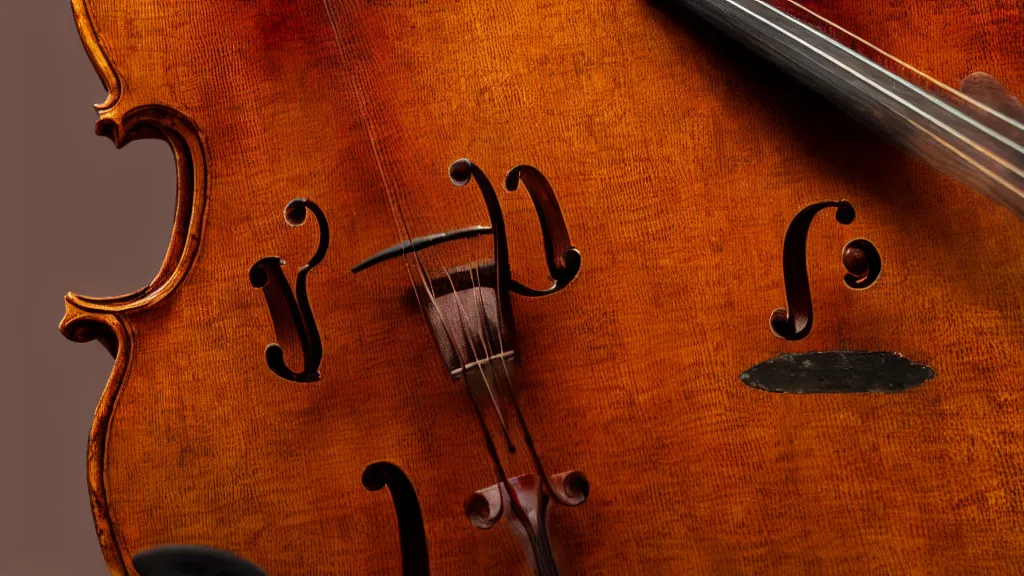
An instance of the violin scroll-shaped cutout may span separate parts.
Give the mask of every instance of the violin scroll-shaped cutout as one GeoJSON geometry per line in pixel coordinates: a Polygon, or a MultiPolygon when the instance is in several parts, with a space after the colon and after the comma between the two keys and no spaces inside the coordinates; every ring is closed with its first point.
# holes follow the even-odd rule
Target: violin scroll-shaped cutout
{"type": "Polygon", "coordinates": [[[386,462],[377,462],[366,467],[362,476],[362,483],[368,491],[378,491],[388,486],[392,497],[398,521],[402,562],[403,576],[427,576],[429,572],[429,560],[427,549],[425,530],[421,511],[413,485],[403,471],[393,464],[386,462]]]}
{"type": "MultiPolygon", "coordinates": [[[[799,340],[809,335],[813,322],[813,310],[806,261],[806,245],[810,226],[817,214],[826,208],[836,208],[835,220],[844,226],[852,223],[856,215],[854,208],[847,200],[815,203],[801,210],[792,221],[785,236],[783,254],[784,279],[787,297],[788,310],[784,308],[775,309],[770,318],[771,329],[779,337],[792,341],[799,340]]],[[[877,279],[881,270],[881,258],[873,244],[866,239],[856,239],[845,245],[842,255],[842,262],[848,273],[844,277],[845,285],[855,289],[863,289],[872,285],[877,279]]]]}
{"type": "Polygon", "coordinates": [[[522,165],[515,167],[508,172],[505,179],[505,189],[514,193],[522,182],[531,197],[540,221],[548,270],[554,283],[550,288],[543,290],[535,290],[512,280],[512,291],[518,294],[533,297],[545,296],[557,292],[569,284],[579,272],[581,267],[581,256],[579,251],[572,245],[562,213],[551,185],[540,171],[530,166],[522,165]]]}
{"type": "Polygon", "coordinates": [[[252,287],[263,289],[278,342],[267,345],[265,355],[268,366],[276,374],[285,379],[295,382],[314,382],[320,379],[319,368],[322,358],[322,345],[307,293],[307,278],[310,271],[321,263],[329,247],[329,230],[326,218],[320,208],[314,202],[304,199],[295,199],[288,203],[284,212],[285,221],[292,226],[301,226],[306,222],[307,212],[313,214],[319,227],[319,241],[314,255],[297,273],[296,288],[293,293],[282,268],[285,261],[277,257],[265,257],[250,267],[249,278],[252,287]],[[304,360],[301,371],[294,371],[287,366],[282,345],[300,348],[304,360]]]}

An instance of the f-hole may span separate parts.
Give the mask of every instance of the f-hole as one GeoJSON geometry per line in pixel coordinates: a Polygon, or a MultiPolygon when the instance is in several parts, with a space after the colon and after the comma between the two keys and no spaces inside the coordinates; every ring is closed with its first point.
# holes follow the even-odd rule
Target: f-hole
{"type": "Polygon", "coordinates": [[[285,221],[292,226],[300,226],[305,222],[307,211],[313,214],[319,227],[319,240],[314,256],[298,271],[294,293],[289,285],[282,268],[285,261],[277,257],[265,257],[250,267],[249,278],[252,287],[262,289],[269,309],[277,340],[266,347],[265,356],[269,368],[280,377],[295,382],[314,382],[320,379],[319,367],[322,359],[322,345],[307,293],[307,279],[309,272],[319,264],[325,256],[329,245],[329,228],[324,214],[316,204],[306,199],[298,199],[290,201],[284,212],[285,221]],[[300,371],[293,370],[286,365],[282,345],[300,348],[303,361],[300,371]]]}
{"type": "Polygon", "coordinates": [[[389,488],[397,516],[400,539],[400,545],[402,561],[402,575],[407,576],[428,576],[430,571],[425,532],[422,514],[414,488],[406,475],[399,467],[387,462],[379,462],[368,465],[362,476],[362,483],[368,491],[379,491],[385,487],[389,488]]]}
{"type": "MultiPolygon", "coordinates": [[[[806,261],[806,245],[810,226],[817,214],[828,208],[836,208],[835,218],[842,226],[852,223],[856,215],[854,208],[847,200],[815,203],[801,210],[792,221],[785,236],[783,252],[783,270],[788,309],[778,308],[771,314],[770,325],[773,332],[781,338],[792,341],[803,339],[810,333],[813,323],[813,310],[806,261]]],[[[873,244],[864,238],[848,242],[842,253],[842,262],[847,271],[843,281],[851,288],[863,289],[872,285],[878,278],[881,268],[881,258],[873,244]]]]}

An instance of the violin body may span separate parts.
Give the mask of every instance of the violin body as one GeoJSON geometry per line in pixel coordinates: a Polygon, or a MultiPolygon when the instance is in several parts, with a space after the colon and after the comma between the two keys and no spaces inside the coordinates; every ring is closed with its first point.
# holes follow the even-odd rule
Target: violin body
{"type": "MultiPolygon", "coordinates": [[[[476,183],[453,186],[448,167],[465,157],[496,183],[514,166],[533,165],[549,182],[582,265],[570,284],[543,299],[510,294],[515,323],[515,393],[538,453],[550,474],[579,469],[590,483],[582,506],[552,506],[547,530],[562,574],[1001,572],[1024,566],[1024,391],[1020,385],[1024,354],[1024,226],[1012,213],[891,146],[685,11],[643,1],[541,2],[320,1],[72,0],[83,43],[108,91],[96,130],[122,145],[141,137],[167,140],[178,167],[178,200],[168,257],[151,285],[133,294],[109,299],[69,294],[62,331],[77,341],[100,339],[117,357],[97,410],[88,453],[89,487],[101,546],[112,574],[135,574],[131,557],[156,545],[193,544],[228,550],[276,574],[398,574],[399,538],[392,501],[360,481],[368,464],[385,461],[403,470],[418,497],[431,571],[440,574],[527,574],[532,569],[505,518],[482,532],[467,519],[466,498],[498,481],[465,385],[449,376],[413,291],[423,274],[434,279],[493,254],[489,235],[452,242],[352,273],[359,261],[405,239],[489,223],[476,183]],[[775,393],[750,385],[751,368],[784,355],[851,352],[891,353],[928,377],[899,393],[775,393]],[[779,337],[769,318],[788,302],[782,252],[793,218],[808,205],[844,200],[856,211],[853,221],[837,224],[828,207],[808,225],[805,259],[815,324],[800,340],[779,337]],[[880,256],[881,272],[867,290],[844,284],[844,244],[867,239],[880,256]],[[254,264],[265,261],[290,288],[318,249],[323,257],[303,273],[304,296],[276,311],[254,264]],[[296,197],[314,202],[330,229],[329,244],[313,209],[284,211],[296,197]],[[281,343],[283,373],[267,367],[271,342],[281,343]]],[[[818,2],[809,5],[949,84],[982,69],[1020,95],[1024,82],[1024,6],[1009,2],[964,3],[942,0],[906,3],[818,2]]],[[[498,193],[505,219],[512,279],[535,286],[547,280],[537,212],[524,189],[498,193]]],[[[533,471],[522,449],[502,456],[511,476],[533,471]]]]}

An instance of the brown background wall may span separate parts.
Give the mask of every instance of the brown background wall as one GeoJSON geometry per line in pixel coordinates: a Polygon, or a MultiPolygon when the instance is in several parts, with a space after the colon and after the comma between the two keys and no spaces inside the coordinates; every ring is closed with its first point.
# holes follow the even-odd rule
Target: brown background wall
{"type": "Polygon", "coordinates": [[[93,295],[118,295],[147,284],[159,267],[169,237],[174,199],[172,158],[166,144],[149,141],[135,143],[122,150],[93,134],[94,104],[106,96],[79,42],[68,0],[1,0],[0,5],[0,175],[2,268],[0,275],[0,403],[0,575],[94,575],[107,574],[94,533],[85,480],[86,443],[94,409],[113,362],[100,344],[77,345],[63,339],[56,329],[63,312],[62,296],[68,290],[93,295]]]}

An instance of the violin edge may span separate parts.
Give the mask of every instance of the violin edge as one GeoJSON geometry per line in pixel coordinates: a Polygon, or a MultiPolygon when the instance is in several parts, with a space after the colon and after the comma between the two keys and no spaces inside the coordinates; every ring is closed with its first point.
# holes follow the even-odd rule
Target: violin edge
{"type": "Polygon", "coordinates": [[[112,109],[120,99],[121,93],[121,82],[109,57],[100,45],[98,35],[95,28],[85,0],[71,0],[72,11],[81,41],[92,64],[108,93],[106,101],[93,105],[101,113],[112,109]]]}
{"type": "Polygon", "coordinates": [[[89,435],[86,461],[87,472],[86,477],[95,530],[104,560],[113,576],[128,575],[126,559],[128,557],[122,549],[114,529],[107,500],[104,467],[108,426],[110,422],[118,395],[130,371],[131,359],[131,332],[122,315],[115,313],[97,313],[80,308],[70,299],[66,299],[66,313],[60,324],[60,331],[67,338],[77,342],[100,341],[114,357],[114,364],[95,411],[89,435]]]}
{"type": "Polygon", "coordinates": [[[122,111],[120,104],[128,98],[121,78],[107,48],[103,44],[87,0],[70,0],[72,13],[83,48],[108,94],[105,101],[94,105],[99,117],[96,123],[96,135],[108,137],[118,149],[136,140],[147,139],[163,140],[171,147],[176,169],[176,204],[169,245],[164,259],[154,279],[145,287],[123,295],[99,298],[70,292],[66,298],[85,310],[113,312],[126,312],[150,307],[171,293],[185,277],[197,254],[207,194],[207,161],[205,147],[195,123],[187,114],[166,105],[129,102],[130,108],[122,111]]]}
{"type": "Polygon", "coordinates": [[[96,135],[107,136],[118,149],[135,140],[154,139],[165,141],[171,147],[176,169],[176,202],[168,249],[157,273],[147,286],[124,295],[109,297],[93,297],[70,292],[65,295],[65,313],[58,327],[62,335],[72,341],[82,343],[97,340],[112,354],[114,363],[96,408],[90,430],[86,457],[87,483],[95,530],[104,560],[112,575],[132,574],[130,554],[122,548],[111,516],[106,494],[105,459],[108,429],[119,394],[129,376],[133,359],[129,314],[154,307],[171,295],[184,280],[196,259],[201,241],[208,187],[206,151],[200,133],[192,119],[185,114],[168,106],[144,103],[122,112],[119,106],[124,100],[123,84],[102,43],[85,0],[71,0],[73,16],[85,51],[108,94],[105,102],[95,105],[99,118],[96,123],[96,135]]]}
{"type": "Polygon", "coordinates": [[[176,204],[169,244],[163,261],[155,277],[147,286],[127,294],[109,297],[94,297],[71,292],[65,298],[81,309],[96,312],[117,312],[124,313],[150,308],[171,294],[184,279],[198,254],[205,211],[208,185],[206,152],[198,130],[189,117],[169,107],[153,105],[138,107],[119,119],[103,113],[97,125],[98,132],[110,138],[119,148],[133,141],[143,139],[156,139],[166,141],[171,148],[176,166],[176,204]]]}

